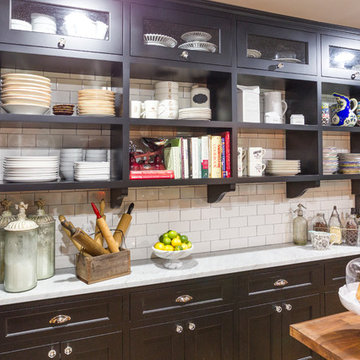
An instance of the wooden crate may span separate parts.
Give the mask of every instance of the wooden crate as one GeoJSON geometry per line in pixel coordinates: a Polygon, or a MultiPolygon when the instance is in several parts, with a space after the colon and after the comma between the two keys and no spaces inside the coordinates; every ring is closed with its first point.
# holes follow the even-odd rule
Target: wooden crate
{"type": "Polygon", "coordinates": [[[97,256],[85,256],[81,253],[77,254],[76,259],[76,273],[78,278],[88,284],[92,284],[98,282],[126,275],[131,274],[130,254],[130,250],[123,250],[117,253],[114,253],[97,256]]]}

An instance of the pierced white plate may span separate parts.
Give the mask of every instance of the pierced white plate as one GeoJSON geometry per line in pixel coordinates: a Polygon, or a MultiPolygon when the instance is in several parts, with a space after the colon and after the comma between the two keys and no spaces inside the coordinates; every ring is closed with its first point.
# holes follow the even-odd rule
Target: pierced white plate
{"type": "Polygon", "coordinates": [[[190,31],[192,32],[187,32],[181,35],[181,39],[187,42],[198,41],[202,41],[206,42],[210,40],[213,37],[209,33],[201,31],[190,31]]]}
{"type": "Polygon", "coordinates": [[[260,58],[262,57],[262,53],[259,51],[255,49],[247,49],[247,57],[252,58],[260,58]]]}
{"type": "Polygon", "coordinates": [[[11,182],[46,182],[55,181],[59,178],[56,176],[41,177],[37,176],[38,177],[28,177],[24,178],[20,177],[4,177],[4,180],[11,182]]]}
{"type": "Polygon", "coordinates": [[[161,34],[157,34],[147,33],[149,34],[144,34],[144,44],[147,45],[163,47],[173,48],[177,45],[177,41],[173,38],[169,36],[161,34]]]}
{"type": "Polygon", "coordinates": [[[271,60],[278,61],[282,61],[292,63],[302,63],[302,61],[298,59],[294,58],[274,58],[271,60]]]}
{"type": "Polygon", "coordinates": [[[208,52],[215,53],[217,49],[217,47],[215,44],[207,42],[201,41],[194,41],[190,42],[187,42],[183,44],[179,45],[179,49],[190,50],[195,51],[208,52]]]}

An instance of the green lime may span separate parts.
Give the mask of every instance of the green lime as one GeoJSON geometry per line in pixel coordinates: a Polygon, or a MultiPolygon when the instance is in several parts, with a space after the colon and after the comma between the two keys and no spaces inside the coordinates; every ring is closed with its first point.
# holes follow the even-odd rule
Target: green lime
{"type": "Polygon", "coordinates": [[[191,241],[189,241],[187,242],[187,246],[189,249],[193,246],[192,245],[191,241]]]}
{"type": "Polygon", "coordinates": [[[163,242],[164,234],[160,235],[162,236],[159,236],[159,242],[163,242]]]}
{"type": "Polygon", "coordinates": [[[177,237],[178,233],[177,232],[173,230],[169,230],[168,233],[167,233],[170,239],[175,239],[173,238],[177,237]]]}
{"type": "Polygon", "coordinates": [[[171,239],[168,237],[163,237],[163,241],[162,241],[164,245],[171,245],[171,239]]]}
{"type": "Polygon", "coordinates": [[[188,242],[188,237],[186,235],[182,235],[180,236],[181,242],[186,243],[188,242]]]}
{"type": "Polygon", "coordinates": [[[175,251],[179,251],[183,250],[183,247],[180,245],[175,247],[175,251]]]}

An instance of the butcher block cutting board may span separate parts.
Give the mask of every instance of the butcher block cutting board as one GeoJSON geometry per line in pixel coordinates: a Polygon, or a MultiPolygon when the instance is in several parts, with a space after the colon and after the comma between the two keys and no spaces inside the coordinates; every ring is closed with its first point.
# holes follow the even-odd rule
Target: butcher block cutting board
{"type": "Polygon", "coordinates": [[[290,335],[326,359],[331,360],[360,360],[360,316],[350,312],[345,312],[338,314],[324,317],[296,324],[290,326],[290,335]]]}

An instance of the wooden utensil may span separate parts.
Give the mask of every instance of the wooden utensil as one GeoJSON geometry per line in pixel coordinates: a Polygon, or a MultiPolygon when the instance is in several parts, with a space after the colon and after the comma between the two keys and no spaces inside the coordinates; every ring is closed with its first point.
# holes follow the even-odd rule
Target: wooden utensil
{"type": "Polygon", "coordinates": [[[58,217],[60,222],[63,227],[63,230],[71,241],[72,241],[75,247],[80,251],[84,250],[83,249],[83,248],[76,240],[72,239],[72,231],[68,229],[72,229],[72,227],[74,232],[75,232],[75,228],[72,222],[68,222],[65,217],[66,216],[60,215],[58,217]]]}
{"type": "Polygon", "coordinates": [[[107,243],[110,250],[113,253],[119,252],[119,248],[104,218],[102,218],[95,204],[91,203],[92,206],[95,214],[96,214],[97,218],[96,223],[101,232],[103,237],[107,243]]]}
{"type": "Polygon", "coordinates": [[[132,219],[131,213],[134,207],[134,203],[130,203],[127,213],[123,214],[118,224],[114,234],[114,238],[119,247],[121,247],[123,239],[132,219]]]}
{"type": "MultiPolygon", "coordinates": [[[[96,224],[95,231],[95,240],[99,245],[103,246],[103,240],[104,240],[101,232],[98,226],[96,224]]],[[[100,211],[99,211],[102,218],[106,221],[106,216],[104,215],[105,209],[105,201],[103,198],[100,203],[100,211]]]]}

